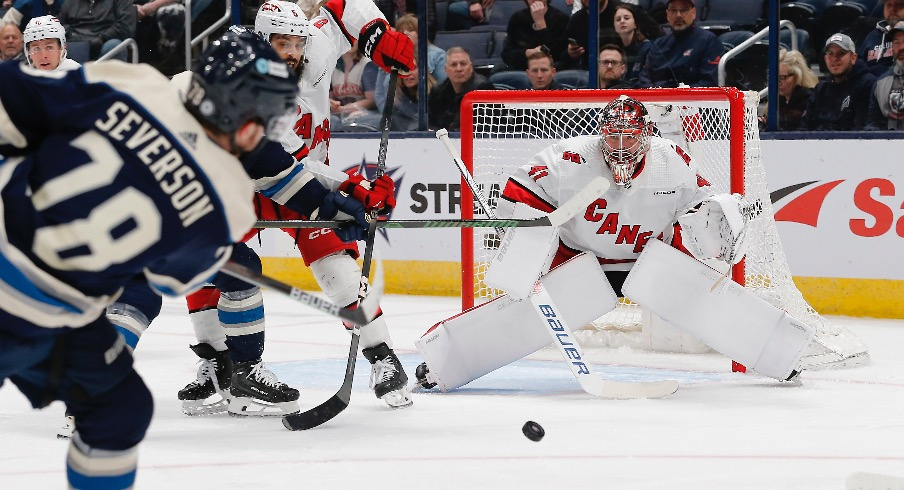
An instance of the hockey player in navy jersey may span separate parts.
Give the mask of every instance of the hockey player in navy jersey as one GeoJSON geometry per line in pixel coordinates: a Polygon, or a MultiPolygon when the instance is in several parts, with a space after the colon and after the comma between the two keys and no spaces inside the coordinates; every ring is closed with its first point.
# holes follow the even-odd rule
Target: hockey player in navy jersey
{"type": "Polygon", "coordinates": [[[138,443],[143,439],[153,412],[152,396],[132,366],[132,357],[122,338],[102,313],[127,284],[139,277],[157,293],[182,295],[209,279],[229,257],[232,243],[239,241],[254,223],[252,183],[238,158],[256,150],[265,139],[278,139],[286,126],[287,111],[295,110],[296,79],[268,44],[258,38],[229,34],[211,44],[199,59],[185,103],[164,77],[149,66],[107,62],[52,75],[21,64],[0,64],[0,192],[4,218],[0,222],[0,383],[9,379],[38,409],[59,399],[79,422],[67,455],[67,475],[71,488],[132,488],[135,479],[138,443]]]}

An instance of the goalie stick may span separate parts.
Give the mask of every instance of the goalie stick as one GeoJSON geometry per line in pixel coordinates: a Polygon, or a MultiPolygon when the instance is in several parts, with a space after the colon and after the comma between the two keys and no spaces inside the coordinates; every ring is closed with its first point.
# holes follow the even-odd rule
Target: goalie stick
{"type": "MultiPolygon", "coordinates": [[[[366,324],[357,324],[353,331],[343,383],[335,394],[323,403],[307,411],[295,414],[286,415],[282,421],[284,426],[290,430],[307,430],[318,426],[334,418],[348,407],[352,389],[355,367],[360,339],[360,331],[358,327],[366,324]]],[[[396,90],[398,75],[398,68],[392,68],[388,84],[385,104],[381,119],[381,137],[378,155],[378,162],[375,178],[378,178],[384,174],[390,125],[396,90]]],[[[370,223],[365,244],[358,304],[359,308],[363,305],[370,296],[367,292],[369,275],[373,253],[377,226],[377,214],[375,209],[370,216],[370,223]]],[[[380,268],[378,263],[378,272],[380,268]]]]}
{"type": "MultiPolygon", "coordinates": [[[[648,398],[660,398],[676,392],[678,388],[678,381],[672,380],[649,382],[620,382],[605,380],[591,370],[589,366],[583,363],[576,365],[574,356],[583,357],[582,351],[567,326],[560,320],[561,330],[556,330],[547,316],[549,326],[548,331],[564,360],[569,363],[570,368],[584,391],[597,397],[617,399],[648,398]],[[569,345],[562,345],[564,340],[569,345]]],[[[611,183],[602,176],[598,176],[571,198],[547,216],[554,226],[560,226],[582,211],[591,202],[609,189],[611,183]]],[[[447,131],[441,128],[436,135],[444,144],[466,183],[485,214],[492,219],[496,217],[467,168],[449,139],[447,131]]],[[[530,295],[530,300],[540,315],[544,317],[543,306],[554,308],[551,298],[538,280],[534,293],[530,295]]],[[[497,232],[502,236],[503,230],[497,227],[497,232]]]]}
{"type": "Polygon", "coordinates": [[[616,399],[661,398],[674,393],[678,390],[678,383],[674,380],[643,382],[621,382],[605,380],[585,362],[583,352],[573,335],[570,328],[565,322],[542,283],[538,281],[529,298],[539,316],[546,321],[545,327],[559,352],[568,363],[574,376],[584,391],[599,398],[616,399]]]}

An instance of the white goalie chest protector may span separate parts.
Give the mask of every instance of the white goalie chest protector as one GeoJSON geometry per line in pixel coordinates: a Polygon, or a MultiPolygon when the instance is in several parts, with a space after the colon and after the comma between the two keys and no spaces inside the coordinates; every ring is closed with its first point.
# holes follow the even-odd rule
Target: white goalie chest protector
{"type": "MultiPolygon", "coordinates": [[[[435,325],[415,343],[441,391],[448,391],[462,386],[482,376],[522,358],[550,344],[550,336],[529,300],[515,300],[506,294],[435,325]]],[[[565,262],[539,278],[561,312],[566,323],[578,328],[610,311],[615,307],[617,299],[595,256],[584,253],[565,262]]]]}

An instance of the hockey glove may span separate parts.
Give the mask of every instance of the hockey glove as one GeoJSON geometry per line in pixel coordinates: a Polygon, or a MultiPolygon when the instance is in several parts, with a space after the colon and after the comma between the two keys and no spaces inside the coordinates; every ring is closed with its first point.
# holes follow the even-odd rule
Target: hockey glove
{"type": "Polygon", "coordinates": [[[395,207],[396,203],[394,192],[394,183],[390,176],[384,174],[373,182],[364,179],[363,175],[355,174],[339,186],[338,190],[351,196],[362,203],[368,212],[375,210],[380,214],[387,214],[395,207]]]}
{"type": "Polygon", "coordinates": [[[330,220],[335,218],[338,213],[342,212],[354,218],[354,223],[345,224],[334,230],[338,237],[345,242],[352,242],[366,239],[369,225],[369,221],[367,213],[362,203],[346,194],[339,192],[330,192],[324,198],[323,202],[319,208],[316,217],[320,219],[330,220]]]}
{"type": "Polygon", "coordinates": [[[412,41],[405,35],[399,32],[391,30],[384,19],[375,19],[364,27],[361,31],[358,46],[359,52],[369,58],[386,72],[390,72],[392,68],[397,68],[401,77],[407,77],[414,67],[414,47],[412,41]]]}

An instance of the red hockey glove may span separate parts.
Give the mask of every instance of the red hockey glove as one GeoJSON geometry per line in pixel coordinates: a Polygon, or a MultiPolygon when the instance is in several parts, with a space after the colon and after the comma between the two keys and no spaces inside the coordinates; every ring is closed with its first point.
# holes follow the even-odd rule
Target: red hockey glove
{"type": "Polygon", "coordinates": [[[361,31],[358,46],[359,52],[369,58],[385,71],[389,72],[393,68],[397,68],[401,77],[406,77],[414,67],[414,47],[412,41],[402,33],[391,30],[384,19],[375,19],[364,27],[361,31]]]}
{"type": "Polygon", "coordinates": [[[396,203],[394,195],[394,183],[390,176],[384,174],[373,182],[364,179],[362,175],[358,174],[354,174],[346,181],[339,186],[338,190],[351,196],[362,203],[367,211],[376,210],[381,214],[387,214],[395,207],[396,203]]]}

